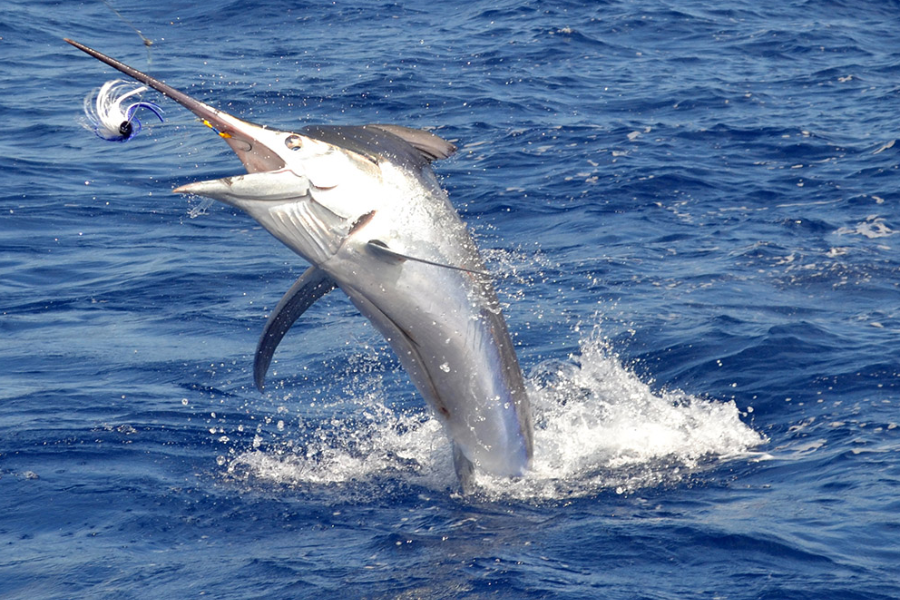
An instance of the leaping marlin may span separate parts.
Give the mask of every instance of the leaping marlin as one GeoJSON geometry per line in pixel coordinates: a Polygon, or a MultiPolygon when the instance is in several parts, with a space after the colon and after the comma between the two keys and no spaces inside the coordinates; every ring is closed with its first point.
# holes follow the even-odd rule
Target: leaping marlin
{"type": "Polygon", "coordinates": [[[254,380],[260,391],[275,349],[291,325],[317,300],[338,286],[387,341],[453,442],[455,469],[465,490],[475,467],[496,476],[519,477],[528,469],[532,456],[532,419],[521,370],[495,293],[475,245],[432,170],[430,162],[453,155],[456,146],[428,132],[394,125],[336,126],[306,126],[296,131],[282,131],[244,121],[199,101],[150,76],[68,38],[66,42],[183,105],[227,142],[246,168],[247,174],[180,186],[174,192],[209,197],[246,211],[273,235],[312,265],[292,286],[269,317],[258,344],[254,364],[254,380]]]}

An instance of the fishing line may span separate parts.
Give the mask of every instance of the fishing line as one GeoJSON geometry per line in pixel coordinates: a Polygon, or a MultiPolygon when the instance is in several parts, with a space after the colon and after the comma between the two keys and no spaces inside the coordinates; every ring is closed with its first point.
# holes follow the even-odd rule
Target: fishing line
{"type": "Polygon", "coordinates": [[[152,40],[144,36],[140,30],[130,21],[123,16],[108,0],[101,0],[118,18],[134,30],[141,39],[144,45],[147,49],[147,57],[148,67],[151,63],[151,48],[153,44],[152,40]]]}

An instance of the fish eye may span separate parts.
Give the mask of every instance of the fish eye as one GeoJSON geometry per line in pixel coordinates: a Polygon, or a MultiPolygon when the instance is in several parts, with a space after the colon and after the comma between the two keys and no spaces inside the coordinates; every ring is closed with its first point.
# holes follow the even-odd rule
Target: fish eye
{"type": "Polygon", "coordinates": [[[296,134],[292,134],[286,138],[285,143],[286,147],[294,151],[299,150],[302,146],[302,137],[296,134]]]}

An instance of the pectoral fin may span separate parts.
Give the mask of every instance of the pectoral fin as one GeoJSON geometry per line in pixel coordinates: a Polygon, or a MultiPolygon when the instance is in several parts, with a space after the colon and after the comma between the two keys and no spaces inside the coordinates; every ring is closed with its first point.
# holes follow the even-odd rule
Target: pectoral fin
{"type": "Polygon", "coordinates": [[[396,251],[390,248],[383,242],[379,240],[371,240],[366,244],[369,251],[383,259],[399,263],[407,260],[430,265],[437,267],[466,272],[484,276],[491,276],[487,271],[472,269],[437,262],[404,254],[396,251]]]}
{"type": "Polygon", "coordinates": [[[258,342],[254,362],[254,382],[261,392],[264,388],[265,376],[277,346],[294,323],[314,302],[336,288],[336,283],[321,270],[311,266],[290,288],[270,315],[258,342]]]}

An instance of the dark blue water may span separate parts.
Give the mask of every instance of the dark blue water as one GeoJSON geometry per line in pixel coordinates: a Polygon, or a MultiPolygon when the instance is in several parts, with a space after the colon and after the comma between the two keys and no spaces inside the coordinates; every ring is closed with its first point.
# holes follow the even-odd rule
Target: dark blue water
{"type": "Polygon", "coordinates": [[[8,1],[0,25],[0,251],[0,597],[5,599],[282,598],[636,598],[883,599],[900,597],[900,237],[900,125],[900,6],[895,2],[507,2],[232,2],[8,1]],[[169,193],[175,185],[242,172],[232,152],[186,111],[155,94],[167,117],[124,145],[102,141],[81,126],[82,99],[116,73],[61,41],[64,36],[84,42],[245,119],[288,129],[311,123],[392,123],[429,128],[460,146],[456,157],[434,164],[494,272],[530,387],[537,429],[534,471],[516,483],[479,477],[474,495],[458,495],[446,441],[383,340],[338,292],[324,299],[283,342],[265,395],[252,387],[252,352],[268,312],[306,266],[246,216],[169,193]]]}

